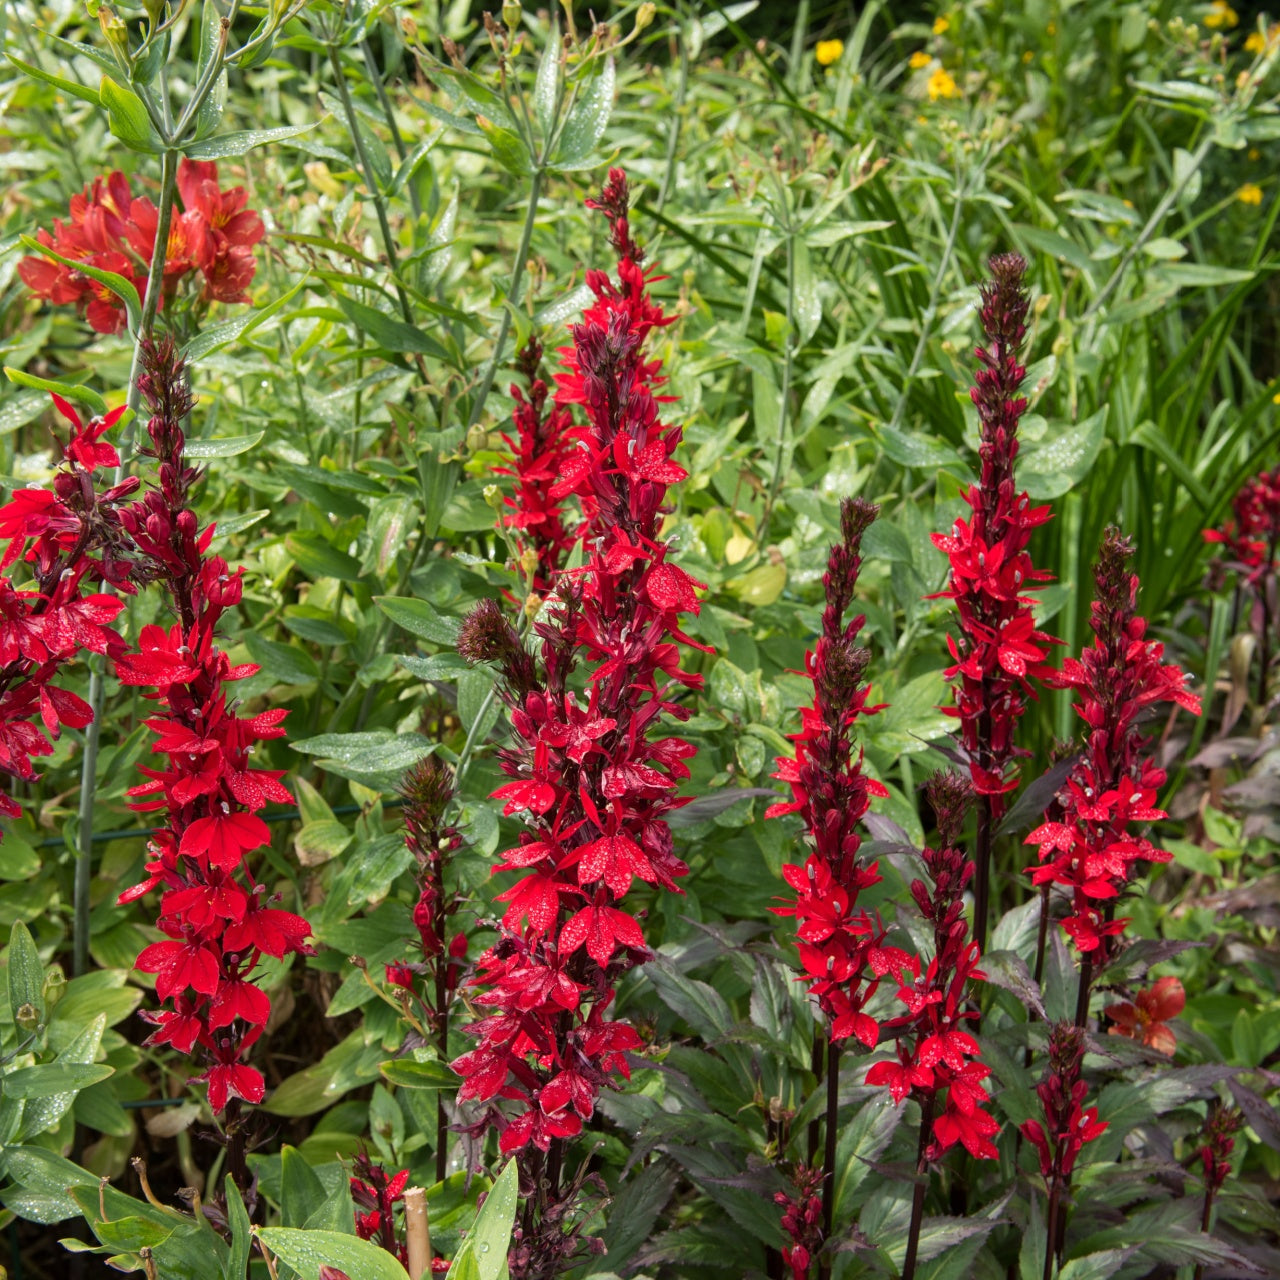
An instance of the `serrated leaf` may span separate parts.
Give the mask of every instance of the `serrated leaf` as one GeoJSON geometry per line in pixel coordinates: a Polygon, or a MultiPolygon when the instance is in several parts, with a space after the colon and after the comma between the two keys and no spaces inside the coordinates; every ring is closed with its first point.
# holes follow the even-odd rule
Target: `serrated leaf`
{"type": "Polygon", "coordinates": [[[241,156],[250,150],[260,146],[289,139],[311,131],[328,118],[327,113],[319,120],[305,125],[281,127],[264,130],[238,131],[206,139],[191,144],[183,148],[183,153],[192,160],[213,161],[241,156]]]}
{"type": "Polygon", "coordinates": [[[397,625],[412,634],[442,645],[454,646],[457,642],[458,620],[442,614],[427,601],[401,597],[384,597],[374,597],[376,606],[397,625]]]}
{"type": "Polygon", "coordinates": [[[602,68],[576,102],[563,128],[553,165],[562,167],[581,164],[591,155],[603,134],[612,111],[616,74],[614,58],[607,57],[602,68]]]}

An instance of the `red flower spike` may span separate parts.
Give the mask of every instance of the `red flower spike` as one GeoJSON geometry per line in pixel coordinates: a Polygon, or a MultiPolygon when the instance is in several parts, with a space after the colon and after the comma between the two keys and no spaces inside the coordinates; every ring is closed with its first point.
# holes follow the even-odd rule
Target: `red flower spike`
{"type": "Polygon", "coordinates": [[[861,892],[880,881],[877,865],[860,860],[861,827],[876,785],[863,774],[861,753],[855,753],[852,734],[858,718],[883,708],[867,706],[868,686],[862,681],[869,655],[857,642],[864,618],[847,620],[861,566],[861,540],[879,509],[860,499],[848,499],[841,507],[842,539],[831,547],[823,580],[826,603],[821,634],[805,660],[805,672],[813,684],[814,704],[801,710],[801,730],[790,737],[796,748],[795,758],[780,758],[775,776],[790,786],[793,802],[769,807],[766,818],[795,812],[802,818],[812,853],[804,866],[785,865],[782,876],[795,894],[774,911],[795,917],[805,980],[829,1021],[832,1040],[854,1037],[869,1048],[877,1044],[879,1025],[863,1010],[884,974],[901,970],[907,956],[884,943],[885,929],[856,905],[861,892]]]}
{"type": "Polygon", "coordinates": [[[980,478],[961,495],[973,513],[970,521],[958,520],[949,535],[933,534],[933,543],[948,556],[951,566],[949,585],[939,596],[956,602],[960,634],[947,639],[954,663],[945,674],[955,682],[955,707],[975,791],[988,799],[993,821],[1003,815],[1005,794],[1017,787],[1015,728],[1033,691],[1030,680],[1048,677],[1047,646],[1057,642],[1033,626],[1034,599],[1025,593],[1040,589],[1049,576],[1035,568],[1027,550],[1033,530],[1049,518],[1048,507],[1032,507],[1027,494],[1016,492],[1014,476],[1019,422],[1028,402],[1020,393],[1026,370],[1020,361],[1030,297],[1022,285],[1027,263],[1014,253],[991,258],[991,280],[982,286],[981,322],[987,344],[975,351],[980,365],[971,395],[981,421],[980,478]]]}
{"type": "Polygon", "coordinates": [[[137,383],[152,413],[147,429],[160,483],[120,513],[120,522],[144,560],[146,579],[163,581],[178,620],[168,631],[154,624],[143,628],[137,653],[115,655],[121,682],[145,688],[159,709],[147,722],[155,735],[152,753],[165,758],[165,767],[142,769],[148,781],[131,789],[136,808],[157,812],[160,829],[149,845],[148,879],[119,898],[133,902],[154,888],[163,890],[159,928],[171,938],[145,948],[136,968],[157,974],[156,995],[174,1008],[144,1015],[157,1028],[149,1039],[190,1054],[198,1044],[210,1063],[204,1075],[212,1110],[220,1114],[234,1098],[255,1104],[264,1098],[264,1079],[245,1059],[271,1015],[270,999],[251,978],[261,955],[307,954],[308,922],[274,906],[248,865],[249,856],[269,843],[270,831],[257,812],[272,798],[291,799],[273,772],[249,768],[250,754],[259,741],[282,736],[282,711],[241,718],[229,704],[226,684],[248,673],[232,666],[214,638],[222,613],[240,600],[239,574],[229,575],[224,561],[206,556],[207,542],[188,499],[199,472],[184,459],[183,423],[192,407],[182,361],[170,341],[142,345],[143,374],[137,383]]]}
{"type": "MultiPolygon", "coordinates": [[[[1034,884],[1057,884],[1070,891],[1071,909],[1060,923],[1081,954],[1091,956],[1099,966],[1112,956],[1127,920],[1113,916],[1115,900],[1126,890],[1139,861],[1168,861],[1170,856],[1130,828],[1166,816],[1154,803],[1167,775],[1149,759],[1149,738],[1137,728],[1140,716],[1151,706],[1169,702],[1199,715],[1200,700],[1185,689],[1186,677],[1176,666],[1162,664],[1163,646],[1146,638],[1146,622],[1136,611],[1138,578],[1126,570],[1133,546],[1114,529],[1106,531],[1095,570],[1096,593],[1090,620],[1095,639],[1078,660],[1068,659],[1048,683],[1077,692],[1076,708],[1088,731],[1082,757],[1053,801],[1054,819],[1034,829],[1025,842],[1037,846],[1040,865],[1029,869],[1034,884]]],[[[1165,1051],[1172,1051],[1170,1032],[1160,1038],[1165,1051]]]]}
{"type": "Polygon", "coordinates": [[[1070,1022],[1053,1024],[1050,1035],[1048,1070],[1036,1090],[1044,1109],[1045,1125],[1034,1119],[1024,1122],[1020,1131],[1038,1153],[1041,1176],[1059,1182],[1068,1182],[1081,1148],[1105,1131],[1108,1123],[1098,1120],[1097,1108],[1083,1108],[1087,1087],[1080,1074],[1084,1053],[1084,1032],[1070,1022]]]}
{"type": "MultiPolygon", "coordinates": [[[[500,1148],[524,1161],[580,1133],[602,1089],[629,1075],[627,1055],[643,1043],[633,1027],[607,1018],[618,977],[649,956],[640,922],[624,900],[637,880],[673,891],[687,869],[676,855],[666,816],[682,802],[675,795],[693,745],[653,733],[663,714],[685,715],[675,696],[702,681],[679,667],[681,614],[697,614],[696,582],[672,560],[661,526],[671,503],[668,487],[687,474],[673,459],[683,432],[659,419],[660,360],[645,358],[649,332],[671,322],[653,298],[628,226],[626,176],[614,169],[598,206],[609,218],[619,259],[616,282],[600,270],[586,274],[595,298],[564,350],[553,405],[537,375],[539,348],[533,343],[521,354],[529,398],[516,391],[516,433],[509,438],[516,484],[503,518],[515,537],[534,591],[544,599],[530,652],[496,601],[484,601],[462,622],[457,648],[469,662],[494,662],[514,732],[497,757],[508,780],[492,794],[527,826],[518,844],[502,853],[495,871],[519,871],[519,879],[495,897],[506,906],[495,944],[479,958],[469,987],[484,1016],[467,1028],[477,1046],[451,1063],[463,1080],[458,1099],[486,1106],[470,1133],[498,1129],[500,1148]],[[561,566],[575,541],[583,548],[583,566],[570,572],[561,566]],[[575,498],[584,518],[574,525],[564,504],[575,498]]],[[[521,1227],[511,1269],[542,1240],[560,1258],[565,1234],[548,1216],[546,1241],[521,1227]]]]}
{"type": "Polygon", "coordinates": [[[939,847],[922,851],[929,883],[918,879],[911,884],[912,898],[933,930],[933,956],[926,964],[921,956],[904,965],[898,997],[908,1011],[884,1023],[895,1035],[896,1059],[873,1064],[866,1076],[867,1084],[887,1086],[896,1106],[910,1094],[922,1103],[922,1112],[932,1117],[931,1128],[921,1143],[924,1159],[935,1160],[960,1143],[974,1158],[996,1158],[997,1151],[991,1139],[998,1131],[998,1123],[982,1108],[991,1098],[983,1082],[991,1072],[979,1061],[980,1045],[962,1026],[976,1016],[970,996],[970,984],[981,980],[978,943],[971,941],[961,898],[974,873],[974,863],[957,847],[966,814],[976,795],[970,779],[952,771],[933,775],[924,790],[937,822],[939,847]]]}
{"type": "MultiPolygon", "coordinates": [[[[124,416],[123,407],[85,422],[70,403],[54,395],[53,404],[71,428],[50,489],[18,489],[0,508],[0,539],[7,541],[0,568],[0,772],[27,782],[37,778],[34,760],[50,754],[63,726],[81,729],[92,721],[92,710],[81,697],[52,683],[62,669],[83,651],[117,655],[124,644],[112,625],[125,604],[117,596],[91,591],[95,583],[131,593],[140,565],[120,513],[137,486],[134,481],[99,489],[96,473],[119,463],[115,448],[104,438],[124,416]],[[21,564],[22,585],[14,585],[14,566],[21,564]]],[[[15,819],[22,812],[11,796],[0,798],[0,813],[15,819]]]]}

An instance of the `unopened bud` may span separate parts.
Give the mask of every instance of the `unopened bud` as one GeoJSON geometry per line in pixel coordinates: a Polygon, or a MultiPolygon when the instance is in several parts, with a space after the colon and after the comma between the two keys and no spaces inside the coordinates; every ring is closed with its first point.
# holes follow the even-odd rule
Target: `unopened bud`
{"type": "Polygon", "coordinates": [[[518,0],[507,0],[502,7],[502,21],[509,31],[514,32],[519,28],[522,20],[522,7],[518,0]]]}
{"type": "Polygon", "coordinates": [[[43,986],[43,996],[47,1010],[51,1010],[60,1000],[67,990],[67,981],[61,965],[55,964],[50,966],[46,974],[43,986]]]}
{"type": "Polygon", "coordinates": [[[503,498],[501,490],[499,486],[494,484],[484,486],[483,493],[484,500],[489,507],[496,511],[501,510],[503,506],[503,498]]]}
{"type": "Polygon", "coordinates": [[[130,54],[128,32],[123,22],[107,5],[102,5],[98,12],[99,23],[104,37],[122,65],[129,65],[132,60],[130,54]]]}
{"type": "Polygon", "coordinates": [[[321,1264],[319,1271],[319,1280],[350,1280],[350,1277],[343,1271],[329,1264],[321,1264]]]}
{"type": "Polygon", "coordinates": [[[485,448],[488,442],[488,431],[478,423],[473,423],[467,432],[466,441],[467,447],[470,452],[477,452],[485,448]]]}
{"type": "Polygon", "coordinates": [[[526,598],[523,608],[526,616],[532,621],[536,618],[542,607],[543,601],[542,597],[535,593],[530,593],[526,598]]]}
{"type": "Polygon", "coordinates": [[[636,14],[634,30],[638,34],[653,23],[656,13],[656,4],[647,2],[641,4],[636,14]]]}
{"type": "Polygon", "coordinates": [[[29,1003],[22,1003],[15,1012],[14,1018],[17,1025],[23,1032],[32,1032],[40,1025],[40,1011],[33,1005],[29,1003]]]}

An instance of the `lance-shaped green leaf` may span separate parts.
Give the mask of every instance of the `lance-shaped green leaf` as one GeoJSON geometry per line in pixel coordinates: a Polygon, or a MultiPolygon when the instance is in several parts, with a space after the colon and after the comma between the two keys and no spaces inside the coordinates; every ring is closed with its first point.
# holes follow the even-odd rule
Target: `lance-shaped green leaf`
{"type": "Polygon", "coordinates": [[[142,99],[135,93],[119,84],[109,76],[103,76],[100,89],[100,100],[108,112],[111,132],[132,150],[153,154],[159,153],[163,148],[162,141],[152,124],[142,99]]]}

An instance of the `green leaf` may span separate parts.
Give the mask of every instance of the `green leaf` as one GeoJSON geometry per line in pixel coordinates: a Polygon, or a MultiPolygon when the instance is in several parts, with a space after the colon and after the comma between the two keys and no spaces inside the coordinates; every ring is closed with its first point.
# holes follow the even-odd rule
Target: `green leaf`
{"type": "Polygon", "coordinates": [[[197,334],[182,349],[182,354],[189,365],[206,356],[218,351],[253,332],[278,313],[309,282],[309,273],[301,278],[287,291],[265,306],[247,314],[214,326],[197,334]]]}
{"type": "Polygon", "coordinates": [[[323,1206],[327,1198],[324,1184],[306,1160],[295,1147],[286,1145],[282,1148],[281,1205],[283,1225],[301,1227],[323,1206]]]}
{"type": "Polygon", "coordinates": [[[554,161],[554,168],[567,168],[580,166],[592,155],[606,128],[613,106],[616,72],[614,58],[607,57],[603,66],[574,106],[563,128],[554,161]]]}
{"type": "Polygon", "coordinates": [[[378,346],[391,352],[427,355],[449,362],[449,353],[443,345],[419,329],[384,313],[340,294],[336,298],[338,305],[360,332],[371,339],[378,346]]]}
{"type": "Polygon", "coordinates": [[[310,124],[259,130],[234,132],[206,139],[184,147],[183,152],[189,159],[205,161],[226,159],[240,156],[257,147],[295,137],[313,130],[329,116],[324,115],[321,119],[310,124]]]}
{"type": "MultiPolygon", "coordinates": [[[[215,58],[221,59],[226,43],[221,38],[221,14],[215,0],[204,0],[200,22],[200,44],[197,65],[197,82],[202,81],[207,70],[215,58]]],[[[201,103],[196,116],[196,138],[203,138],[212,133],[220,121],[225,108],[227,93],[227,75],[225,64],[217,74],[215,82],[201,103]]]]}
{"type": "Polygon", "coordinates": [[[189,440],[185,443],[184,456],[189,459],[200,460],[235,456],[249,451],[263,439],[266,431],[260,430],[249,434],[199,440],[189,440]]]}
{"type": "Polygon", "coordinates": [[[427,601],[401,597],[385,597],[373,597],[377,607],[397,625],[412,634],[442,645],[454,646],[457,642],[458,620],[442,614],[427,601]]]}
{"type": "Polygon", "coordinates": [[[533,99],[536,117],[544,139],[550,137],[554,124],[560,84],[561,39],[558,27],[553,26],[537,70],[533,99]]]}
{"type": "Polygon", "coordinates": [[[1232,285],[1252,280],[1257,275],[1255,271],[1223,267],[1207,263],[1170,263],[1153,272],[1153,278],[1171,284],[1177,288],[1209,287],[1232,285]]]}
{"type": "Polygon", "coordinates": [[[135,334],[139,332],[141,325],[141,301],[134,285],[124,277],[63,256],[32,237],[23,235],[19,237],[21,243],[29,249],[93,279],[102,284],[122,300],[125,305],[129,328],[135,334]]]}
{"type": "Polygon", "coordinates": [[[0,1079],[5,1097],[20,1099],[37,1099],[65,1093],[72,1093],[109,1077],[114,1073],[114,1068],[103,1064],[50,1063],[16,1070],[0,1079]]]}
{"type": "Polygon", "coordinates": [[[7,958],[7,979],[11,1021],[20,1026],[31,1021],[43,1026],[47,1015],[43,993],[44,972],[36,946],[26,925],[20,920],[12,925],[7,958]]]}
{"type": "Polygon", "coordinates": [[[454,1090],[461,1084],[460,1078],[446,1065],[437,1061],[417,1061],[413,1059],[403,1058],[383,1062],[380,1067],[383,1077],[391,1084],[404,1088],[435,1091],[454,1090]]]}
{"type": "Polygon", "coordinates": [[[532,160],[528,148],[523,139],[513,132],[496,125],[483,116],[478,118],[478,122],[494,156],[503,169],[515,176],[527,176],[533,172],[532,160]]]}
{"type": "Polygon", "coordinates": [[[396,733],[390,730],[376,730],[347,734],[327,734],[290,743],[294,750],[320,757],[315,763],[330,772],[375,786],[393,787],[404,771],[434,750],[437,744],[417,733],[396,733]]]}
{"type": "Polygon", "coordinates": [[[1108,1280],[1115,1275],[1134,1251],[1133,1248],[1105,1250],[1066,1262],[1057,1274],[1057,1280],[1108,1280]]]}
{"type": "Polygon", "coordinates": [[[103,76],[100,88],[100,98],[108,113],[111,132],[132,150],[156,155],[163,149],[161,140],[152,125],[143,102],[135,93],[119,84],[109,76],[103,76]]]}
{"type": "Polygon", "coordinates": [[[245,1280],[252,1248],[252,1237],[250,1220],[238,1188],[229,1173],[225,1178],[227,1215],[232,1235],[230,1252],[223,1271],[224,1280],[245,1280]]]}
{"type": "Polygon", "coordinates": [[[467,1235],[447,1275],[446,1280],[458,1280],[468,1274],[474,1274],[480,1280],[502,1280],[507,1271],[507,1261],[518,1196],[517,1163],[514,1159],[509,1161],[488,1194],[472,1229],[467,1235]]]}
{"type": "Polygon", "coordinates": [[[1079,423],[1061,425],[1056,439],[1020,455],[1019,482],[1025,486],[1032,499],[1042,501],[1056,498],[1067,492],[1084,478],[1093,466],[1104,440],[1108,408],[1104,407],[1079,423]]]}
{"type": "Polygon", "coordinates": [[[319,669],[312,657],[302,649],[290,645],[268,640],[255,631],[249,630],[244,633],[244,642],[251,659],[260,666],[265,673],[273,679],[289,685],[310,685],[319,679],[319,669]]]}
{"type": "Polygon", "coordinates": [[[304,572],[313,580],[327,577],[349,582],[359,581],[361,574],[359,560],[335,547],[319,535],[289,534],[284,541],[285,548],[304,572]]]}
{"type": "Polygon", "coordinates": [[[37,65],[25,62],[9,53],[8,57],[11,62],[29,76],[54,86],[73,97],[96,106],[102,105],[99,93],[90,87],[73,80],[67,79],[45,71],[37,65]]]}
{"type": "MultiPolygon", "coordinates": [[[[79,1088],[73,1088],[30,1099],[23,1111],[22,1122],[18,1135],[19,1140],[25,1140],[53,1130],[76,1101],[79,1088]]],[[[106,1015],[100,1011],[57,1056],[54,1065],[90,1065],[99,1056],[106,1027],[106,1015]]]]}
{"type": "Polygon", "coordinates": [[[320,1266],[328,1264],[359,1280],[409,1280],[406,1271],[392,1255],[373,1243],[339,1232],[308,1230],[285,1227],[259,1229],[258,1236],[277,1257],[298,1272],[302,1280],[318,1280],[320,1266]]]}

